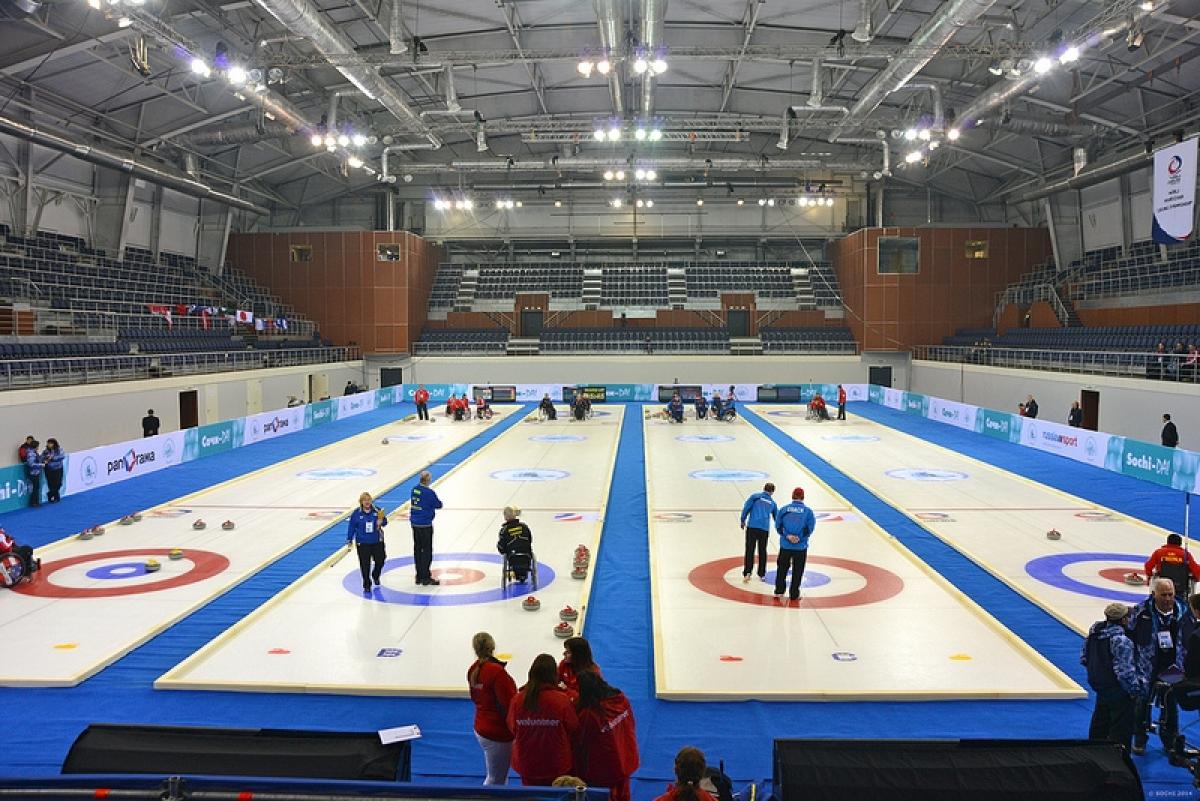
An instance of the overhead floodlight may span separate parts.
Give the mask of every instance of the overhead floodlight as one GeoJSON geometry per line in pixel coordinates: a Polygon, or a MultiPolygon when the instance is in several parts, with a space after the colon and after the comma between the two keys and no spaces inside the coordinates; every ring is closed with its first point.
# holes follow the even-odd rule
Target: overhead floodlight
{"type": "Polygon", "coordinates": [[[661,140],[663,135],[661,129],[657,128],[653,128],[649,133],[649,137],[650,141],[657,141],[661,140]]]}
{"type": "Polygon", "coordinates": [[[646,170],[645,179],[648,181],[654,181],[657,179],[657,175],[656,171],[652,169],[646,170]]]}
{"type": "Polygon", "coordinates": [[[470,198],[462,200],[462,205],[464,210],[473,210],[473,202],[470,198]]]}
{"type": "Polygon", "coordinates": [[[622,200],[619,198],[614,198],[611,202],[611,206],[614,208],[621,208],[622,204],[622,200]]]}
{"type": "Polygon", "coordinates": [[[622,132],[620,127],[614,126],[608,129],[606,136],[609,141],[619,141],[621,138],[622,132]]]}
{"type": "Polygon", "coordinates": [[[616,180],[621,181],[625,180],[626,174],[623,170],[617,170],[615,173],[616,180]]]}
{"type": "Polygon", "coordinates": [[[759,198],[758,201],[758,205],[761,206],[765,206],[767,201],[766,202],[766,198],[759,198]]]}
{"type": "Polygon", "coordinates": [[[1036,74],[1045,74],[1051,69],[1052,65],[1051,59],[1045,56],[1038,57],[1032,66],[1036,74]]]}
{"type": "Polygon", "coordinates": [[[346,147],[350,144],[350,139],[348,135],[344,134],[339,134],[336,139],[337,144],[342,147],[346,147]]]}
{"type": "Polygon", "coordinates": [[[356,147],[361,147],[365,145],[367,141],[367,137],[362,134],[356,133],[351,136],[351,140],[352,144],[356,147]]]}
{"type": "Polygon", "coordinates": [[[596,71],[601,75],[607,76],[611,70],[611,62],[606,58],[597,62],[595,66],[596,71]]]}
{"type": "Polygon", "coordinates": [[[923,155],[922,151],[918,150],[915,150],[908,153],[905,157],[905,161],[910,164],[916,163],[922,159],[923,155]]]}
{"type": "Polygon", "coordinates": [[[654,205],[654,201],[651,199],[647,199],[646,202],[646,207],[651,209],[654,205]]]}
{"type": "Polygon", "coordinates": [[[1004,69],[999,62],[992,62],[988,68],[988,72],[994,76],[1000,76],[1004,74],[1004,69]]]}
{"type": "Polygon", "coordinates": [[[100,0],[87,0],[87,5],[94,10],[99,10],[102,6],[100,0]]]}
{"type": "Polygon", "coordinates": [[[931,151],[937,149],[941,144],[936,140],[930,141],[928,146],[931,151]]]}
{"type": "Polygon", "coordinates": [[[655,59],[650,66],[655,75],[660,75],[666,72],[668,68],[666,60],[660,57],[655,59]]]}
{"type": "Polygon", "coordinates": [[[588,60],[581,60],[577,65],[578,72],[585,78],[590,77],[594,66],[592,62],[588,60]]]}
{"type": "Polygon", "coordinates": [[[801,196],[798,200],[798,205],[801,207],[807,207],[809,204],[809,198],[806,196],[801,196]]]}
{"type": "Polygon", "coordinates": [[[593,133],[593,138],[597,141],[604,141],[605,137],[605,131],[601,129],[595,129],[593,133]]]}
{"type": "Polygon", "coordinates": [[[915,128],[909,128],[904,132],[904,137],[906,141],[914,141],[917,137],[918,133],[915,128]]]}
{"type": "Polygon", "coordinates": [[[330,133],[325,136],[324,140],[324,144],[328,147],[332,148],[335,147],[337,143],[337,139],[335,135],[330,133]]]}
{"type": "Polygon", "coordinates": [[[640,208],[644,207],[645,203],[644,202],[641,198],[638,198],[635,202],[636,208],[640,208]]]}
{"type": "Polygon", "coordinates": [[[131,26],[132,22],[130,18],[122,16],[118,19],[117,24],[119,28],[127,28],[131,26]]]}
{"type": "Polygon", "coordinates": [[[1144,0],[1140,4],[1140,9],[1143,11],[1150,12],[1154,10],[1154,4],[1153,0],[1144,0]]]}
{"type": "Polygon", "coordinates": [[[697,198],[696,203],[697,207],[701,207],[705,204],[703,198],[697,198]]]}
{"type": "Polygon", "coordinates": [[[773,198],[768,198],[766,202],[767,206],[771,207],[775,206],[775,199],[773,198]]]}
{"type": "Polygon", "coordinates": [[[736,202],[736,205],[741,206],[743,206],[745,202],[744,198],[738,198],[736,202]]]}
{"type": "Polygon", "coordinates": [[[440,198],[435,198],[434,204],[435,210],[443,211],[447,209],[449,205],[448,201],[446,201],[440,198]]]}
{"type": "Polygon", "coordinates": [[[352,156],[348,158],[347,162],[350,167],[356,169],[363,167],[363,161],[356,156],[352,156]]]}
{"type": "Polygon", "coordinates": [[[923,141],[930,141],[931,137],[931,132],[928,128],[923,128],[918,131],[918,138],[923,141]]]}
{"type": "Polygon", "coordinates": [[[634,135],[636,140],[641,141],[646,140],[648,135],[646,129],[638,127],[635,131],[634,135]]]}
{"type": "Polygon", "coordinates": [[[635,170],[635,179],[640,181],[645,180],[646,176],[646,172],[643,168],[639,168],[635,170]]]}
{"type": "Polygon", "coordinates": [[[615,176],[614,171],[610,170],[606,170],[603,174],[604,180],[609,181],[613,180],[615,176]]]}
{"type": "Polygon", "coordinates": [[[523,202],[519,200],[515,202],[515,206],[520,209],[523,205],[523,202]]]}
{"type": "Polygon", "coordinates": [[[202,58],[194,57],[191,62],[190,65],[191,72],[198,76],[206,78],[211,75],[211,68],[202,58]]]}
{"type": "Polygon", "coordinates": [[[1059,57],[1060,63],[1065,64],[1077,61],[1080,55],[1079,47],[1070,44],[1059,57]]]}
{"type": "Polygon", "coordinates": [[[495,209],[500,210],[504,209],[504,201],[499,199],[494,202],[495,209]]]}
{"type": "Polygon", "coordinates": [[[226,77],[229,83],[235,87],[243,85],[247,79],[247,74],[245,69],[237,64],[229,68],[226,73],[226,77]]]}
{"type": "Polygon", "coordinates": [[[960,130],[956,128],[952,128],[947,131],[947,138],[951,141],[956,141],[960,138],[961,134],[960,130]]]}
{"type": "Polygon", "coordinates": [[[555,208],[561,208],[563,204],[561,199],[555,199],[554,204],[555,208]]]}
{"type": "Polygon", "coordinates": [[[324,138],[319,134],[313,134],[311,137],[311,144],[315,147],[321,147],[324,143],[324,138]]]}
{"type": "Polygon", "coordinates": [[[640,56],[634,60],[633,66],[634,72],[639,75],[643,74],[648,70],[650,66],[647,60],[643,57],[640,56]]]}

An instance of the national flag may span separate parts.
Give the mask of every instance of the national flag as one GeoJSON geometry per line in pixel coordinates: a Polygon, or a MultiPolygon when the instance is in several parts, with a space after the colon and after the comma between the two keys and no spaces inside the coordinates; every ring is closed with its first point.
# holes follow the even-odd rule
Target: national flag
{"type": "Polygon", "coordinates": [[[288,331],[288,320],[285,318],[277,318],[274,322],[276,327],[280,330],[288,331]]]}
{"type": "Polygon", "coordinates": [[[162,304],[147,304],[148,311],[152,314],[163,317],[169,328],[173,328],[172,311],[170,306],[162,304]]]}
{"type": "Polygon", "coordinates": [[[241,310],[240,309],[236,311],[236,320],[238,323],[251,324],[254,322],[254,315],[251,311],[241,310]]]}
{"type": "Polygon", "coordinates": [[[259,318],[254,321],[254,326],[257,331],[265,331],[266,327],[265,321],[261,318],[259,318]]]}

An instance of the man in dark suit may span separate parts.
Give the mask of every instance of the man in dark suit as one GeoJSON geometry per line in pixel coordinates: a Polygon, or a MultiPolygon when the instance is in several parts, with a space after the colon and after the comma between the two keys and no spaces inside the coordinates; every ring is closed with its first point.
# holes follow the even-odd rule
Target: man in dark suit
{"type": "Polygon", "coordinates": [[[1163,414],[1162,417],[1164,424],[1161,434],[1161,442],[1164,447],[1169,447],[1173,448],[1178,446],[1179,440],[1178,431],[1169,414],[1163,414]]]}
{"type": "Polygon", "coordinates": [[[143,437],[155,436],[159,434],[160,420],[154,413],[154,409],[148,409],[147,416],[142,419],[143,437]]]}

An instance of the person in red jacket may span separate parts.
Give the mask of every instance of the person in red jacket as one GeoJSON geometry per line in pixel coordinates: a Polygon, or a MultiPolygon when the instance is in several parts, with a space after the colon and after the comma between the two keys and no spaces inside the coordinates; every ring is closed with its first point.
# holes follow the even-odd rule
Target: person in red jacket
{"type": "Polygon", "coordinates": [[[1185,599],[1189,597],[1189,581],[1200,581],[1200,568],[1189,552],[1182,547],[1182,537],[1173,533],[1168,536],[1166,545],[1154,551],[1145,564],[1146,574],[1151,578],[1157,576],[1170,579],[1174,583],[1176,591],[1176,598],[1185,599]]]}
{"type": "Polygon", "coordinates": [[[845,420],[846,418],[845,408],[847,400],[847,396],[846,392],[840,383],[837,388],[837,403],[838,405],[837,420],[845,420]]]}
{"type": "Polygon", "coordinates": [[[700,786],[706,771],[705,757],[701,751],[693,747],[685,747],[679,751],[675,759],[675,767],[676,783],[668,786],[666,793],[656,798],[655,801],[716,801],[713,796],[700,786]]]}
{"type": "Polygon", "coordinates": [[[580,725],[575,748],[574,773],[591,786],[610,788],[610,801],[631,801],[630,777],[639,766],[639,757],[634,716],[628,700],[620,690],[607,684],[598,673],[588,671],[578,675],[579,699],[577,705],[580,725]]]}
{"type": "Polygon", "coordinates": [[[554,658],[548,654],[539,654],[530,666],[528,683],[512,698],[506,723],[514,736],[512,763],[525,786],[550,786],[556,777],[569,773],[572,765],[572,749],[579,722],[572,701],[557,685],[554,658]]]}
{"type": "Polygon", "coordinates": [[[428,412],[428,403],[430,395],[424,385],[420,385],[415,392],[413,398],[417,409],[418,419],[426,421],[430,420],[428,412]]]}
{"type": "Polygon", "coordinates": [[[26,545],[19,545],[4,529],[0,528],[0,587],[9,586],[14,586],[23,579],[32,579],[32,574],[40,568],[40,561],[34,558],[33,547],[26,545]]]}
{"type": "Polygon", "coordinates": [[[600,667],[594,662],[589,642],[584,637],[571,637],[564,641],[564,658],[559,662],[557,672],[559,683],[574,703],[578,699],[579,693],[577,678],[581,673],[591,671],[600,674],[600,667]]]}
{"type": "Polygon", "coordinates": [[[486,774],[484,785],[506,785],[511,761],[513,735],[507,724],[508,709],[516,692],[515,682],[506,670],[506,663],[495,658],[495,640],[488,632],[478,632],[471,640],[476,659],[467,673],[470,696],[475,706],[474,731],[485,758],[486,774]]]}

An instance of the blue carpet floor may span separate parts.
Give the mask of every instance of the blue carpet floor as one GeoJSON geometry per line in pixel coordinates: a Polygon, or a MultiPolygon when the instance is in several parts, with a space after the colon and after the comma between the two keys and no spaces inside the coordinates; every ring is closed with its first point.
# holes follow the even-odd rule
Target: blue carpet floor
{"type": "MultiPolygon", "coordinates": [[[[658,701],[654,693],[641,405],[627,405],[585,632],[609,681],[625,690],[635,709],[643,766],[634,781],[634,797],[642,801],[662,793],[677,749],[690,743],[723,760],[739,784],[769,778],[772,737],[1080,737],[1086,733],[1089,701],[975,701],[912,703],[691,703],[658,701]]],[[[153,691],[151,681],[296,579],[335,549],[342,535],[340,526],[319,536],[74,689],[0,690],[0,703],[36,711],[38,724],[6,743],[6,774],[55,775],[71,741],[88,722],[152,722],[168,724],[369,730],[408,723],[419,724],[426,735],[412,751],[415,781],[468,782],[482,775],[482,763],[472,733],[469,701],[306,695],[153,691]]],[[[388,422],[412,409],[405,405],[370,413],[64,500],[56,508],[12,513],[0,523],[36,546],[97,521],[149,506],[388,422]]],[[[1082,639],[831,466],[749,412],[748,420],[1076,680],[1085,681],[1077,660],[1082,639]]],[[[1183,526],[1179,493],[860,402],[850,411],[1174,530],[1183,526]]],[[[1190,776],[1154,754],[1138,759],[1149,797],[1190,798],[1190,776]]],[[[522,418],[518,413],[438,462],[435,474],[445,470],[522,418]]],[[[406,498],[411,479],[382,497],[389,509],[406,498]]],[[[730,511],[730,552],[740,551],[741,534],[730,511]]],[[[469,643],[461,643],[464,663],[470,662],[469,643]]],[[[512,666],[519,679],[525,666],[512,666]]]]}

